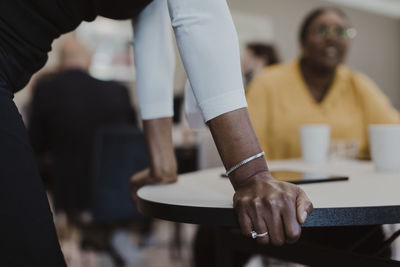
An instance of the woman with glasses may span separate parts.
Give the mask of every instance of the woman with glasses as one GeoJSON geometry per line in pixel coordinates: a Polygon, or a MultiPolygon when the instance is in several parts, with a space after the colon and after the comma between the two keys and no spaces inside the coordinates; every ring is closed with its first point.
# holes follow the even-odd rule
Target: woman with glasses
{"type": "Polygon", "coordinates": [[[331,125],[331,134],[332,140],[342,141],[345,147],[356,147],[353,155],[363,158],[368,157],[367,125],[375,123],[399,123],[399,112],[394,109],[385,95],[381,92],[373,81],[363,74],[343,65],[350,45],[350,40],[355,37],[356,31],[351,27],[348,19],[342,11],[336,8],[321,8],[311,12],[304,21],[300,29],[299,36],[301,51],[300,57],[289,63],[273,66],[256,76],[249,85],[247,91],[247,99],[251,118],[262,147],[268,158],[273,160],[291,158],[297,158],[301,156],[298,129],[302,124],[325,123],[331,125]]]}
{"type": "MultiPolygon", "coordinates": [[[[320,123],[329,124],[331,128],[331,137],[333,141],[342,142],[344,147],[357,147],[353,157],[368,157],[367,125],[377,123],[400,123],[400,117],[398,111],[394,109],[387,98],[369,78],[362,74],[343,65],[351,40],[357,32],[350,26],[349,20],[343,12],[336,8],[320,8],[311,12],[305,19],[300,29],[299,39],[301,48],[301,54],[299,58],[288,64],[274,66],[255,77],[248,87],[247,96],[250,116],[263,149],[266,153],[266,158],[275,160],[301,157],[299,131],[299,127],[304,124],[316,124],[320,123]]],[[[367,245],[358,247],[360,252],[368,253],[378,246],[383,237],[382,229],[373,232],[377,228],[367,226],[363,227],[345,227],[313,229],[304,229],[303,238],[338,247],[345,247],[355,242],[370,231],[371,235],[367,245]]]]}
{"type": "MultiPolygon", "coordinates": [[[[241,76],[238,43],[233,23],[225,0],[155,0],[154,3],[167,3],[178,46],[190,81],[206,121],[212,133],[235,190],[234,204],[243,233],[250,238],[255,238],[262,243],[282,244],[295,241],[300,237],[301,226],[312,209],[312,205],[303,191],[299,187],[274,180],[270,174],[248,115],[241,76]]],[[[133,17],[147,5],[147,16],[158,16],[149,0],[48,0],[34,1],[16,0],[10,1],[0,0],[0,215],[0,248],[1,266],[59,267],[65,264],[57,239],[47,199],[42,187],[30,144],[23,123],[13,100],[13,94],[25,86],[31,76],[45,64],[53,40],[62,34],[73,30],[83,21],[93,21],[97,15],[115,19],[125,19],[133,17]]],[[[144,128],[150,153],[150,170],[138,177],[139,183],[165,183],[175,181],[177,168],[172,144],[171,129],[172,123],[170,106],[172,95],[164,97],[163,88],[153,87],[151,82],[169,73],[146,74],[151,94],[144,92],[143,100],[144,128]]]]}

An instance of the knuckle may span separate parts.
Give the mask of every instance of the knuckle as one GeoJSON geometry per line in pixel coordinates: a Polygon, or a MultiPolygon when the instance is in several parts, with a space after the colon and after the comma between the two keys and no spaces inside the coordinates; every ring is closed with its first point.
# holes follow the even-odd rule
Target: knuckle
{"type": "Polygon", "coordinates": [[[277,200],[273,198],[268,198],[264,200],[264,204],[269,208],[273,209],[275,208],[277,204],[277,200]]]}
{"type": "Polygon", "coordinates": [[[280,210],[286,206],[286,203],[284,201],[275,199],[267,199],[266,203],[267,207],[269,207],[271,210],[276,211],[280,210]]]}
{"type": "Polygon", "coordinates": [[[235,195],[234,200],[235,206],[243,208],[247,206],[247,204],[249,201],[250,200],[246,197],[242,197],[237,195],[235,195]]]}
{"type": "Polygon", "coordinates": [[[279,203],[280,204],[280,208],[283,209],[289,208],[289,207],[293,206],[294,202],[290,196],[286,196],[282,198],[279,203]]]}
{"type": "Polygon", "coordinates": [[[261,203],[260,198],[257,197],[257,198],[252,199],[249,204],[250,204],[251,207],[255,209],[258,209],[259,208],[261,203]]]}
{"type": "Polygon", "coordinates": [[[293,200],[292,196],[288,195],[284,195],[283,197],[282,195],[282,202],[286,203],[284,204],[289,204],[293,203],[294,199],[293,200]]]}
{"type": "Polygon", "coordinates": [[[294,202],[294,198],[289,194],[287,194],[283,192],[275,194],[273,196],[269,196],[271,197],[265,199],[265,204],[269,206],[279,206],[279,207],[288,205],[294,202]]]}

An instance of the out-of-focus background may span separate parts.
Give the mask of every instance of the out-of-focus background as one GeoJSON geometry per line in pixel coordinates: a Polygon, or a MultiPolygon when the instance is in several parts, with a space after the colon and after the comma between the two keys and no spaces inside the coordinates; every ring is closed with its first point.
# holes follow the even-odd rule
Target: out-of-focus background
{"type": "MultiPolygon", "coordinates": [[[[239,38],[242,54],[244,54],[246,45],[251,42],[273,44],[282,62],[287,62],[297,57],[300,53],[298,37],[299,26],[306,14],[316,7],[333,5],[339,7],[345,11],[358,35],[351,42],[351,47],[346,61],[347,65],[369,76],[389,99],[395,108],[400,109],[400,0],[228,0],[239,38]]],[[[193,266],[193,257],[192,246],[197,226],[155,220],[151,222],[150,230],[137,229],[142,226],[109,227],[89,230],[90,234],[83,238],[82,232],[88,230],[81,224],[91,220],[91,214],[80,214],[79,223],[71,223],[67,215],[62,212],[55,215],[56,223],[63,251],[70,267],[113,266],[193,266]],[[108,232],[102,240],[94,240],[100,233],[108,232]]],[[[76,38],[91,51],[92,57],[89,73],[92,77],[106,81],[113,80],[127,87],[129,91],[129,99],[137,114],[137,98],[135,90],[135,62],[132,45],[134,38],[131,21],[115,21],[99,17],[94,22],[81,24],[75,32],[65,35],[55,41],[46,66],[34,76],[27,87],[16,94],[15,101],[28,127],[33,89],[42,77],[55,71],[59,64],[60,51],[64,42],[72,38],[76,38]]],[[[210,167],[221,166],[208,134],[203,132],[195,133],[190,130],[184,120],[181,107],[186,77],[183,66],[176,51],[177,62],[174,87],[176,123],[174,127],[174,135],[181,173],[210,167]]],[[[263,266],[266,262],[254,256],[247,266],[263,266]]],[[[283,262],[270,262],[268,266],[296,266],[283,262]]],[[[392,257],[400,259],[399,244],[394,252],[392,257]]],[[[53,197],[50,191],[49,198],[53,197]]]]}
{"type": "MultiPolygon", "coordinates": [[[[299,53],[297,33],[301,20],[311,9],[321,6],[337,5],[346,12],[357,32],[357,38],[353,40],[347,61],[348,65],[370,76],[388,96],[396,107],[400,109],[400,75],[398,75],[400,67],[400,3],[396,0],[351,0],[347,1],[341,0],[251,0],[247,1],[233,0],[227,0],[229,4],[242,47],[246,42],[259,41],[271,42],[275,44],[283,61],[292,59],[299,53]]],[[[131,46],[133,36],[130,21],[115,21],[103,18],[99,18],[91,23],[83,23],[74,34],[84,43],[95,52],[90,72],[94,76],[101,79],[115,79],[126,83],[134,96],[134,87],[135,75],[133,54],[131,46]]],[[[182,64],[178,60],[175,83],[175,94],[182,95],[186,78],[182,64]]],[[[49,56],[49,60],[43,71],[50,70],[57,64],[57,54],[59,46],[62,40],[70,37],[66,34],[53,44],[53,51],[49,56]]],[[[23,107],[30,97],[29,87],[18,93],[15,100],[19,107],[23,107]]]]}

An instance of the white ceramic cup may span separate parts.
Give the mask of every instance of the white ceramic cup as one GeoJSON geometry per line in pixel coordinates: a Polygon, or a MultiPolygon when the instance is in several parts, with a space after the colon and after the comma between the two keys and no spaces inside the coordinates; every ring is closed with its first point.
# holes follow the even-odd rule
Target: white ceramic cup
{"type": "Polygon", "coordinates": [[[326,124],[309,124],[307,125],[302,125],[299,130],[300,135],[301,149],[302,156],[303,160],[307,163],[316,164],[322,164],[326,162],[328,154],[330,143],[330,126],[326,124]]]}
{"type": "Polygon", "coordinates": [[[373,161],[375,165],[377,171],[388,172],[400,172],[400,125],[379,124],[369,125],[369,139],[371,155],[373,161]]]}

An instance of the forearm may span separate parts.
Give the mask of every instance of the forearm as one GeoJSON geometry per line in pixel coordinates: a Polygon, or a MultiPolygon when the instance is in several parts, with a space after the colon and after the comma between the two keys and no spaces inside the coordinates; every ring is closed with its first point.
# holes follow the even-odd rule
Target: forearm
{"type": "Polygon", "coordinates": [[[143,120],[144,131],[149,152],[150,156],[150,171],[152,176],[162,179],[176,179],[177,173],[177,165],[173,146],[172,137],[172,117],[163,118],[148,120],[143,120]]]}
{"type": "MultiPolygon", "coordinates": [[[[208,122],[210,129],[217,147],[225,167],[227,170],[245,159],[255,155],[262,151],[252,125],[246,108],[242,108],[231,112],[226,113],[213,119],[208,122]]],[[[269,171],[264,157],[260,157],[247,163],[236,170],[229,175],[231,182],[235,189],[240,185],[246,182],[246,180],[261,172],[269,171]]]]}
{"type": "Polygon", "coordinates": [[[138,197],[137,194],[138,189],[145,185],[152,184],[162,184],[175,182],[177,179],[177,166],[172,140],[172,118],[168,117],[164,117],[164,118],[145,120],[143,122],[145,136],[150,157],[150,167],[132,175],[130,182],[131,192],[131,197],[134,202],[136,202],[138,197]]]}
{"type": "MultiPolygon", "coordinates": [[[[209,126],[218,149],[227,170],[241,161],[262,152],[249,118],[244,93],[240,69],[238,41],[232,20],[225,0],[168,0],[170,14],[179,50],[197,101],[209,126]]],[[[266,234],[260,241],[277,245],[296,240],[299,236],[301,231],[299,223],[304,223],[306,216],[312,211],[312,205],[303,191],[298,187],[292,184],[275,181],[269,174],[265,158],[260,157],[242,166],[230,174],[230,178],[235,190],[233,202],[243,233],[249,236],[252,230],[266,234]]],[[[166,182],[176,180],[176,161],[173,151],[171,131],[172,122],[170,117],[144,121],[145,132],[151,157],[150,164],[151,168],[150,175],[146,172],[136,175],[132,178],[132,191],[135,192],[140,185],[157,182],[166,182]]]]}

